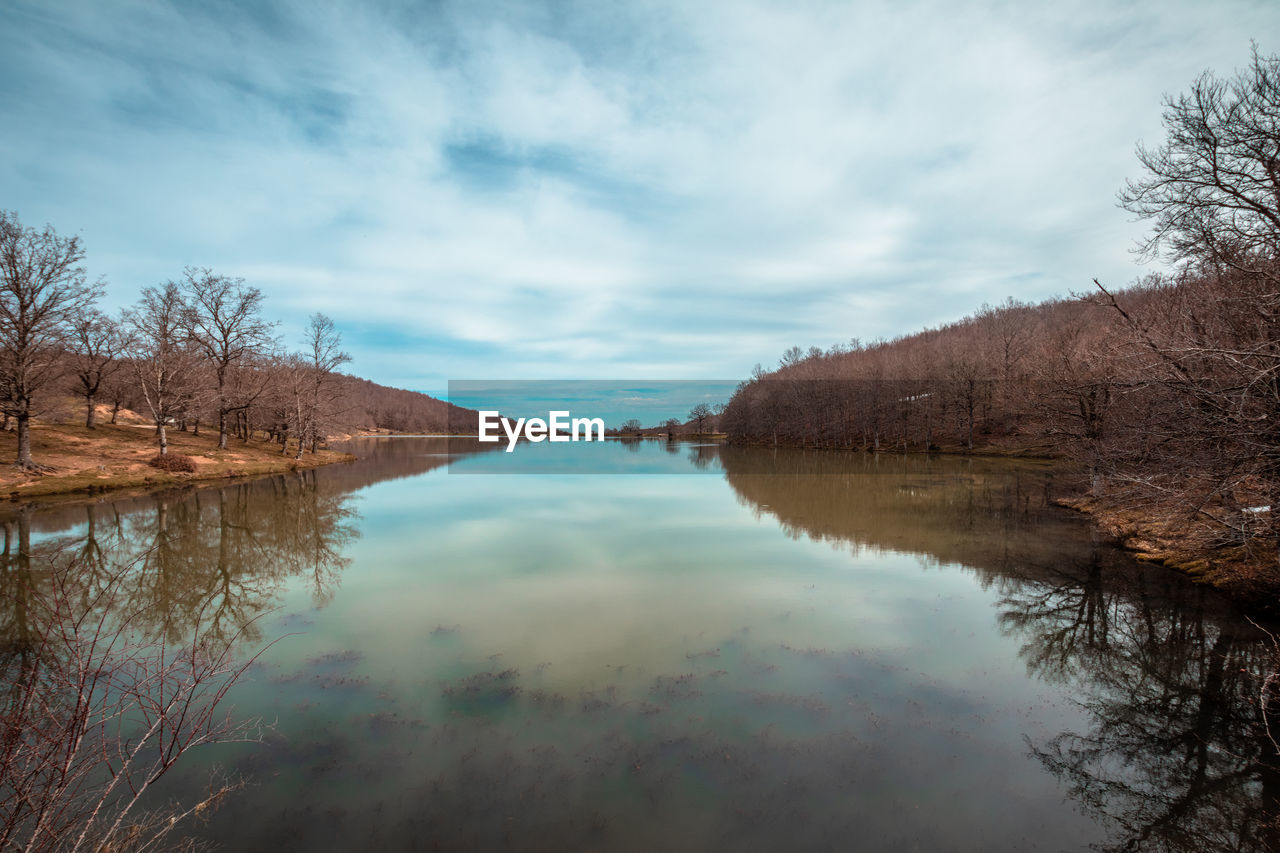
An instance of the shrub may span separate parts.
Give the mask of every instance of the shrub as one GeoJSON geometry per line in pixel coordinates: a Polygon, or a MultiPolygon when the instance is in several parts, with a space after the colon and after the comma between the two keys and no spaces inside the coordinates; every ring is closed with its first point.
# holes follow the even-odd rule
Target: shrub
{"type": "Polygon", "coordinates": [[[4,590],[17,595],[26,618],[21,640],[0,650],[0,842],[6,851],[197,849],[195,843],[175,837],[185,820],[199,817],[245,783],[213,776],[199,802],[161,804],[148,791],[187,751],[206,744],[260,741],[263,727],[260,721],[235,719],[218,707],[231,687],[258,658],[238,656],[250,624],[230,632],[219,621],[207,619],[213,599],[195,598],[196,620],[188,624],[187,611],[166,603],[157,610],[136,602],[131,594],[141,560],[118,563],[99,553],[86,561],[78,549],[66,555],[54,546],[30,549],[28,579],[4,590]],[[155,618],[158,625],[177,626],[185,639],[142,627],[155,618]]]}
{"type": "Polygon", "coordinates": [[[170,453],[168,454],[158,454],[149,460],[149,465],[159,469],[171,472],[194,472],[198,469],[195,462],[191,457],[180,454],[170,453]]]}

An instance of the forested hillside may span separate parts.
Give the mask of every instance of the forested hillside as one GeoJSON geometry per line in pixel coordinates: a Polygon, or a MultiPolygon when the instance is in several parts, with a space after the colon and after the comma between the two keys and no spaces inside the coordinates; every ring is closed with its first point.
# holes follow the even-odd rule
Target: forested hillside
{"type": "Polygon", "coordinates": [[[342,376],[340,382],[345,408],[342,418],[344,425],[350,429],[385,430],[398,433],[442,433],[464,431],[475,433],[478,413],[456,406],[423,393],[385,386],[355,376],[342,376]]]}
{"type": "Polygon", "coordinates": [[[1012,300],[952,324],[887,341],[787,352],[775,370],[760,370],[739,388],[726,410],[722,424],[731,441],[876,450],[991,449],[1059,455],[1077,463],[1091,505],[1138,537],[1179,543],[1193,568],[1240,562],[1280,579],[1276,506],[1280,501],[1280,156],[1280,58],[1255,56],[1251,67],[1230,80],[1201,76],[1189,93],[1166,101],[1164,145],[1137,151],[1144,173],[1119,194],[1123,207],[1154,226],[1143,251],[1168,262],[1170,272],[1150,275],[1118,293],[1085,281],[1079,296],[1029,306],[1012,300]]]}

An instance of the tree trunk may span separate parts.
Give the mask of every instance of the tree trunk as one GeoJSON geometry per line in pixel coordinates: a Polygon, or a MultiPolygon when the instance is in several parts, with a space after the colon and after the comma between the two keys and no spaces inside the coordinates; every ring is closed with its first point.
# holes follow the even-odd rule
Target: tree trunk
{"type": "Polygon", "coordinates": [[[168,445],[165,424],[161,423],[157,425],[157,433],[159,445],[159,455],[167,455],[168,445]]]}
{"type": "Polygon", "coordinates": [[[1102,471],[1095,465],[1091,464],[1089,472],[1090,482],[1090,487],[1089,494],[1094,497],[1102,497],[1106,490],[1105,485],[1105,480],[1102,471]]]}
{"type": "Polygon", "coordinates": [[[976,392],[976,387],[973,380],[969,380],[967,386],[966,404],[967,428],[967,449],[971,452],[973,449],[973,439],[976,405],[977,405],[976,392]]]}
{"type": "Polygon", "coordinates": [[[117,418],[121,405],[120,401],[115,401],[113,404],[112,414],[110,422],[112,424],[117,424],[117,418]]]}
{"type": "Polygon", "coordinates": [[[226,417],[228,410],[226,393],[225,389],[226,383],[226,370],[230,361],[224,360],[216,370],[217,388],[218,426],[219,432],[219,449],[223,450],[227,449],[227,430],[226,417]]]}
{"type": "Polygon", "coordinates": [[[16,465],[24,469],[31,469],[36,466],[31,454],[29,414],[23,413],[16,416],[18,440],[18,445],[16,465]]]}
{"type": "Polygon", "coordinates": [[[95,409],[93,396],[86,396],[86,428],[91,429],[95,429],[95,409]]]}

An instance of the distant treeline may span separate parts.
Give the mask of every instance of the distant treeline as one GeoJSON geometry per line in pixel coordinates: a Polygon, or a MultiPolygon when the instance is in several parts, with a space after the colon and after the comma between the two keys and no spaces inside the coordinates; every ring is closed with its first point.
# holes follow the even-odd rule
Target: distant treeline
{"type": "Polygon", "coordinates": [[[1200,547],[1224,549],[1277,573],[1280,507],[1280,167],[1280,59],[1255,56],[1251,68],[1224,82],[1206,73],[1187,94],[1166,101],[1167,142],[1158,149],[1138,148],[1145,175],[1120,192],[1122,206],[1155,226],[1144,251],[1170,260],[1173,272],[1148,277],[1115,294],[1095,282],[1083,296],[1030,305],[1011,300],[949,325],[886,341],[787,351],[774,371],[760,369],[739,388],[721,418],[730,441],[818,447],[911,450],[993,448],[1060,455],[1080,463],[1091,497],[1105,508],[1158,519],[1200,547]]]}

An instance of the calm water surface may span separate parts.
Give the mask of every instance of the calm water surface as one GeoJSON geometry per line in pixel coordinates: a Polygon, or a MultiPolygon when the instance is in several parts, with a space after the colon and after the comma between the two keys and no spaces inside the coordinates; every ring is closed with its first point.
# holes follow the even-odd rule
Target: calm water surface
{"type": "Polygon", "coordinates": [[[164,780],[164,797],[198,791],[213,766],[253,780],[195,832],[232,850],[466,849],[569,850],[892,850],[1273,849],[1264,825],[1280,790],[1254,702],[1268,658],[1257,631],[1213,595],[1160,568],[1145,567],[1094,537],[1084,520],[1047,504],[1053,481],[1045,467],[1000,461],[761,450],[687,444],[521,445],[512,455],[427,437],[355,441],[358,463],[231,486],[25,512],[37,543],[97,549],[121,559],[152,549],[129,583],[135,601],[159,600],[195,621],[200,602],[214,595],[210,622],[227,633],[255,618],[245,652],[281,637],[229,696],[239,713],[276,721],[265,744],[206,747],[164,780]]]}

